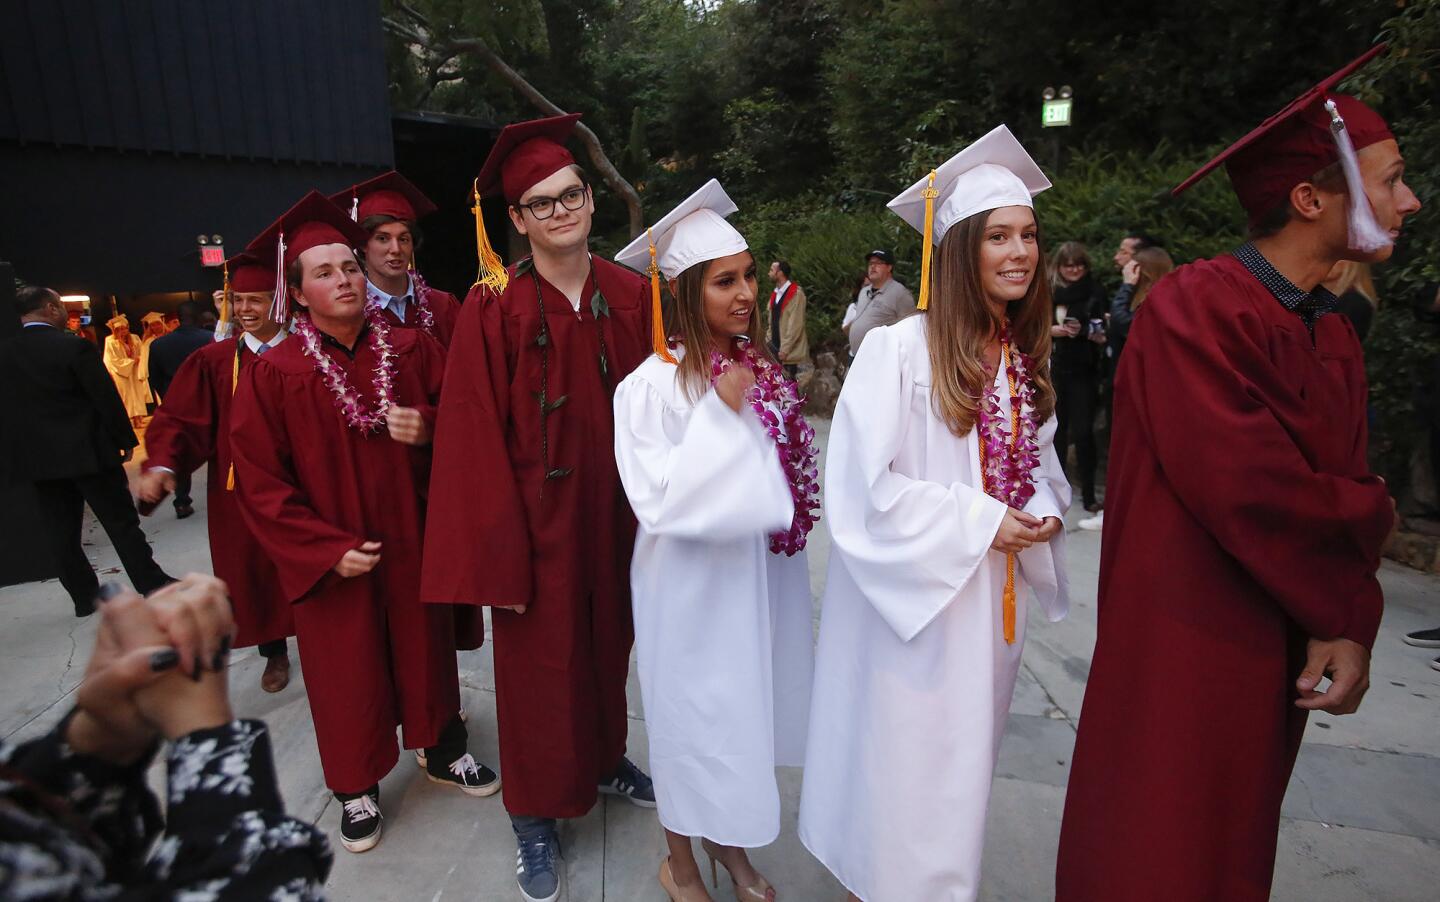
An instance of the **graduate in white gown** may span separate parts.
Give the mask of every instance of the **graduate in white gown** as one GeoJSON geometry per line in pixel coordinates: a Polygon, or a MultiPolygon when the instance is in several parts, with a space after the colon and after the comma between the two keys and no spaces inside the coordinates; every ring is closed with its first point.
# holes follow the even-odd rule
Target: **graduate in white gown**
{"type": "Polygon", "coordinates": [[[641,270],[650,265],[656,312],[662,274],[675,301],[668,324],[655,323],[656,352],[620,384],[614,397],[618,472],[639,524],[631,571],[636,650],[657,803],[670,854],[660,865],[660,883],[673,900],[709,900],[690,843],[699,835],[714,874],[716,860],[729,870],[738,900],[772,901],[777,893],[751,865],[744,849],[769,845],[780,832],[780,803],[775,767],[803,763],[812,663],[812,606],[804,543],[819,510],[814,434],[801,415],[797,392],[764,343],[747,339],[760,333],[755,264],[743,237],[723,219],[737,208],[713,179],[618,255],[617,261],[641,270]]]}
{"type": "Polygon", "coordinates": [[[825,512],[833,542],[823,603],[800,820],[801,841],[863,902],[955,902],[977,898],[990,783],[1017,676],[1031,594],[1047,618],[1058,621],[1068,610],[1062,519],[1072,495],[1052,445],[1054,393],[1048,374],[1051,307],[1031,197],[1050,184],[1008,130],[1001,125],[892,201],[888,206],[925,236],[919,315],[870,333],[848,373],[831,429],[825,479],[825,512]]]}
{"type": "Polygon", "coordinates": [[[138,427],[146,415],[149,396],[148,383],[141,378],[140,366],[142,347],[140,339],[130,333],[128,320],[125,316],[117,314],[106,323],[111,332],[104,340],[103,357],[104,363],[114,382],[118,393],[134,426],[138,427]]]}

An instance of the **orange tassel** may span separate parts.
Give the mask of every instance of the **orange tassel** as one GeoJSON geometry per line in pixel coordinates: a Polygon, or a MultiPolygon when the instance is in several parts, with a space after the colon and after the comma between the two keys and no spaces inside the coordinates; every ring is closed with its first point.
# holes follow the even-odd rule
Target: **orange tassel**
{"type": "Polygon", "coordinates": [[[651,238],[649,246],[650,261],[648,272],[650,277],[652,301],[652,349],[663,361],[672,364],[679,364],[669,349],[663,318],[660,285],[660,273],[656,259],[657,253],[651,234],[651,230],[647,228],[647,237],[651,238]]]}
{"type": "Polygon", "coordinates": [[[472,183],[473,210],[475,222],[478,264],[477,277],[472,287],[484,285],[490,288],[498,296],[508,288],[509,274],[497,252],[493,249],[484,226],[481,198],[478,188],[478,177],[472,183]]]}
{"type": "MultiPolygon", "coordinates": [[[[243,334],[236,337],[237,345],[232,364],[232,398],[238,386],[240,350],[244,343],[243,334]]],[[[228,469],[226,484],[226,491],[234,492],[235,483],[234,466],[232,461],[228,469]]]]}

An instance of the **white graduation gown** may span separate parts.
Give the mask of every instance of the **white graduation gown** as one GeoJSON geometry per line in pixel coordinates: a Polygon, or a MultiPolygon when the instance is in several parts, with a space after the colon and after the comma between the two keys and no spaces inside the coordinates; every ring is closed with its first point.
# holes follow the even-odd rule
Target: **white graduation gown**
{"type": "Polygon", "coordinates": [[[770,844],[779,833],[780,805],[774,767],[803,763],[812,668],[812,605],[805,554],[788,557],[769,553],[768,533],[789,527],[795,506],[774,446],[748,407],[736,414],[710,389],[693,405],[676,381],[677,368],[652,356],[619,385],[614,399],[616,456],[620,478],[639,523],[631,576],[637,662],[650,746],[650,764],[661,823],[676,834],[705,837],[728,846],[755,847],[770,844]]]}
{"type": "MultiPolygon", "coordinates": [[[[1007,508],[981,491],[977,431],[957,439],[932,408],[924,315],[869,333],[845,381],[831,429],[826,468],[824,509],[833,540],[823,601],[811,722],[800,814],[800,839],[844,885],[866,902],[955,902],[976,899],[992,775],[1020,663],[1030,590],[1051,621],[1064,617],[1068,607],[1063,533],[1018,555],[1016,642],[1007,646],[1002,633],[1002,600],[1007,557],[989,549],[1007,508]]],[[[1040,428],[1041,455],[1034,496],[1024,509],[1037,517],[1063,516],[1072,494],[1053,447],[1054,417],[1040,428]]],[[[1009,388],[1003,370],[997,373],[998,393],[1008,421],[1009,388]]]]}
{"type": "Polygon", "coordinates": [[[146,416],[149,397],[148,383],[141,379],[139,369],[142,346],[138,338],[133,335],[129,336],[129,346],[134,356],[128,354],[114,335],[105,336],[103,358],[106,368],[110,373],[128,416],[132,418],[146,416]]]}

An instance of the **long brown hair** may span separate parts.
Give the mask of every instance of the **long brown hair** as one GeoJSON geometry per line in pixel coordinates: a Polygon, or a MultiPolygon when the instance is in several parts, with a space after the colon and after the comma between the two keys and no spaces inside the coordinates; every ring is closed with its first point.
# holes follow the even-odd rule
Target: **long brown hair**
{"type": "MultiPolygon", "coordinates": [[[[686,268],[670,285],[670,303],[663,305],[667,335],[679,335],[686,351],[678,363],[677,376],[687,399],[693,402],[702,397],[711,383],[710,358],[713,336],[704,312],[704,291],[709,268],[713,261],[703,261],[686,268]]],[[[760,301],[758,297],[753,302],[747,332],[755,352],[775,363],[775,359],[764,339],[760,315],[760,301]]]]}
{"type": "Polygon", "coordinates": [[[1173,259],[1163,248],[1151,246],[1134,252],[1134,259],[1139,265],[1139,277],[1134,290],[1130,307],[1133,312],[1144,302],[1149,292],[1158,281],[1174,269],[1173,259]]]}
{"type": "MultiPolygon", "coordinates": [[[[1000,324],[996,320],[982,285],[979,257],[990,211],[981,211],[952,226],[937,247],[935,272],[925,329],[932,373],[931,399],[935,412],[958,438],[966,436],[975,425],[979,404],[992,379],[984,364],[984,350],[1000,324]]],[[[1026,296],[1007,305],[1015,345],[1030,358],[1030,377],[1035,388],[1036,415],[1042,423],[1054,413],[1055,393],[1049,370],[1051,299],[1042,247],[1026,296]]]]}

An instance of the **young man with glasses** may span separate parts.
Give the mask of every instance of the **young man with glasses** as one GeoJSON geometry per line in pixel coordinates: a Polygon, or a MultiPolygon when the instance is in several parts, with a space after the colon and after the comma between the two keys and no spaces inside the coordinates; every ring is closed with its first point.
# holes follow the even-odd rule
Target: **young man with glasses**
{"type": "Polygon", "coordinates": [[[633,637],[628,570],[637,525],[619,483],[614,455],[613,390],[650,353],[651,306],[645,279],[588,251],[594,197],[583,172],[563,145],[579,116],[574,114],[506,126],[476,180],[478,198],[502,191],[513,226],[530,241],[532,255],[504,271],[478,228],[483,272],[460,311],[438,416],[421,598],[427,602],[491,607],[500,752],[505,802],[518,841],[517,881],[525,900],[554,900],[560,892],[556,820],[586,815],[600,792],[617,793],[646,808],[656,805],[649,778],[625,757],[627,726],[625,686],[633,637]]]}

